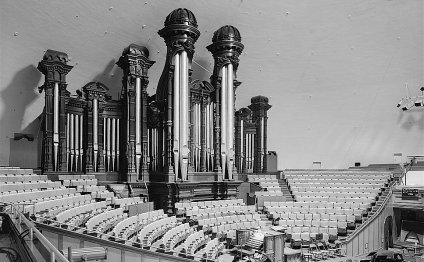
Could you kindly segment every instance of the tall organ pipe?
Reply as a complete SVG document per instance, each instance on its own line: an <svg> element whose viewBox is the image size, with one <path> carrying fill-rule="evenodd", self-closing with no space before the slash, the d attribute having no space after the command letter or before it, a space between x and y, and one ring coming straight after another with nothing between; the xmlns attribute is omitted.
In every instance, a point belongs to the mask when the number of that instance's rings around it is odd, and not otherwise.
<svg viewBox="0 0 424 262"><path fill-rule="evenodd" d="M56 81L54 84L54 125L53 134L54 154L54 170L58 171L58 156L59 136L59 85Z"/></svg>
<svg viewBox="0 0 424 262"><path fill-rule="evenodd" d="M189 150L188 145L188 122L189 116L188 99L189 95L188 90L188 65L187 52L182 50L181 54L181 58L180 62L181 64L180 73L181 79L180 77L181 89L181 109L180 114L181 118L180 129L180 151L181 167L182 179L187 181L188 157Z"/></svg>
<svg viewBox="0 0 424 262"><path fill-rule="evenodd" d="M135 114L136 122L136 170L137 176L139 173L141 157L141 125L140 127L141 121L141 81L140 77L136 77L136 87L135 85L136 92L136 110Z"/></svg>
<svg viewBox="0 0 424 262"><path fill-rule="evenodd" d="M180 160L179 162L180 140L180 125L179 127L180 119L180 111L179 113L180 107L180 55L177 53L174 57L174 82L173 86L174 90L173 91L174 95L173 100L173 123L174 143L173 147L174 159L174 171L177 178L179 178L179 174L180 166L179 168Z"/></svg>
<svg viewBox="0 0 424 262"><path fill-rule="evenodd" d="M231 63L227 65L227 124L227 151L228 179L233 179L233 173L232 175L233 170L234 154L234 138L233 140L234 132L234 101L233 78L233 66Z"/></svg>
<svg viewBox="0 0 424 262"><path fill-rule="evenodd" d="M94 98L93 101L93 135L94 161L93 165L94 167L94 171L97 171L97 167L98 147L98 103L97 98Z"/></svg>
<svg viewBox="0 0 424 262"><path fill-rule="evenodd" d="M227 146L227 73L226 66L224 66L221 70L222 81L221 86L221 153L221 162L223 179L225 179L226 170Z"/></svg>

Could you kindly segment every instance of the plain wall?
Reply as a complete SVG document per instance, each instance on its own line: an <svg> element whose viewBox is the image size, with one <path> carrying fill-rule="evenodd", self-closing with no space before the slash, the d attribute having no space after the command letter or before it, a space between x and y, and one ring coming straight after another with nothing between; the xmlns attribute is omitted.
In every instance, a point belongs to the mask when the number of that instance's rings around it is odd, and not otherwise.
<svg viewBox="0 0 424 262"><path fill-rule="evenodd" d="M396 108L398 101L407 94L404 83L408 81L409 95L417 95L423 83L423 0L370 1L308 0L237 1L215 0L112 1L58 0L52 1L4 0L0 12L0 165L16 163L10 141L14 133L38 133L40 129L37 118L43 112L44 94L39 94L37 89L43 82L43 78L36 68L47 48L67 52L74 67L68 77L68 90L73 93L90 81L101 81L109 87L111 95L116 98L120 91L122 72L115 64L124 48L132 43L144 45L150 50L150 58L157 63L150 68L149 93L154 93L165 62L166 45L156 32L162 28L166 16L175 8L186 7L196 15L201 35L197 42L193 64L194 78L208 80L213 69L213 59L205 47L211 43L213 32L223 25L232 24L240 30L245 49L240 58L238 80L244 83L237 89L237 109L250 104L250 97L260 94L270 97L268 149L278 152L278 168L311 168L313 160L322 162L322 168L345 168L359 161L364 165L371 163L392 163L394 153L401 153L405 156L424 154L424 113L419 110L403 112Z"/></svg>

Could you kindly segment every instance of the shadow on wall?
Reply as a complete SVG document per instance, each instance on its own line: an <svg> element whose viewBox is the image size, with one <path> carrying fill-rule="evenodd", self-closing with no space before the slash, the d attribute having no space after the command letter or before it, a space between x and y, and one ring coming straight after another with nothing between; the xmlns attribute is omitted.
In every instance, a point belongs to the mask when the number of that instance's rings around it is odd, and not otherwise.
<svg viewBox="0 0 424 262"><path fill-rule="evenodd" d="M0 118L0 146L3 148L9 148L10 139L13 139L15 133L22 133L25 131L20 129L27 106L34 102L39 95L37 92L37 86L42 75L41 74L34 65L29 65L18 71L13 78L7 87L6 86L0 94L0 102L4 106L4 110ZM10 164L9 154L13 149L8 152L7 150L0 150L0 164L6 165ZM38 134L31 133L34 137ZM37 154L37 152L31 152L31 154ZM32 128L28 128L29 131Z"/></svg>
<svg viewBox="0 0 424 262"><path fill-rule="evenodd" d="M28 126L23 129L20 133L24 135L29 135L33 138L32 142L28 137L22 137L18 140L13 139L15 138L10 138L9 165L12 166L17 166L25 168L31 168L40 167L41 163L41 153L42 131L42 123L44 112L41 112L39 116L32 121Z"/></svg>
<svg viewBox="0 0 424 262"><path fill-rule="evenodd" d="M94 79L93 81L100 82L107 86L109 89L109 95L111 95L113 99L119 99L119 96L121 92L122 84L123 71L114 63L116 63L115 59L112 59L107 65L103 71L103 72L98 74Z"/></svg>

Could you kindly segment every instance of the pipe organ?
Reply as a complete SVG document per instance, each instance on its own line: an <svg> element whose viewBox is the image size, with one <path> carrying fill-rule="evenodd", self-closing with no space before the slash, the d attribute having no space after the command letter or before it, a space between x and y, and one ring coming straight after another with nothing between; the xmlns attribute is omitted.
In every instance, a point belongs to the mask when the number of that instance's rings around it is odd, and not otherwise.
<svg viewBox="0 0 424 262"><path fill-rule="evenodd" d="M266 172L267 132L267 112L270 106L266 97L259 96L252 98L250 107L235 111L235 91L241 83L236 80L240 54L244 49L239 31L234 26L223 26L214 33L211 44L207 48L212 54L214 61L214 69L209 81L193 80L191 66L194 53L194 44L200 35L196 19L191 11L181 8L173 11L166 18L164 28L158 32L167 45L167 55L164 69L160 78L155 94L148 96L147 89L149 82L148 71L155 62L149 60L149 51L145 47L132 44L123 50L117 64L123 71L121 93L117 99L111 98L108 87L99 82L89 82L73 95L68 92L65 77L72 68L67 62L67 54L58 51L48 50L37 68L45 75L45 83L39 90L45 92L45 105L43 133L43 149L42 166L43 172L89 173L94 174L115 173L128 182L177 182L194 181L192 177L213 174L217 182L237 180L237 173Z"/></svg>

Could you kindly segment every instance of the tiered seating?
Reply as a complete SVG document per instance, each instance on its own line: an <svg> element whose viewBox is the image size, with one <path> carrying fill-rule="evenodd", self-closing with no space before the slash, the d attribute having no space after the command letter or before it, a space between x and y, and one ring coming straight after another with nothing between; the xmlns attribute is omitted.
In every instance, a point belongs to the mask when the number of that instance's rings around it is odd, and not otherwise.
<svg viewBox="0 0 424 262"><path fill-rule="evenodd" d="M139 197L125 198L114 198L116 197L112 198L112 204L116 206L127 206L142 203L144 203L144 200Z"/></svg>
<svg viewBox="0 0 424 262"><path fill-rule="evenodd" d="M64 211L56 215L55 220L60 223L64 223L68 225L71 229L76 226L79 226L85 223L86 220L95 215L103 212L111 208L107 206L106 200L101 202L97 202L71 208Z"/></svg>
<svg viewBox="0 0 424 262"><path fill-rule="evenodd" d="M278 182L278 179L269 175L260 176L254 175L249 175L248 177L248 181L254 183L259 183L259 187L260 186L266 190L264 191L277 192L281 192L281 189Z"/></svg>
<svg viewBox="0 0 424 262"><path fill-rule="evenodd" d="M107 191L105 186L98 186L97 183L98 182L94 175L57 175L57 178L64 186L76 188L77 192L90 193L93 198L97 198L110 200L114 195L112 192Z"/></svg>
<svg viewBox="0 0 424 262"><path fill-rule="evenodd" d="M152 244L154 242L172 228L173 228L177 225L177 221L175 216L171 216L173 217L169 217L158 220L151 223L142 228L138 234L138 240L146 247L150 247Z"/></svg>
<svg viewBox="0 0 424 262"><path fill-rule="evenodd" d="M15 192L17 193L4 192L0 196L0 200L1 202L21 204L27 204L36 203L40 201L45 200L53 199L57 197L71 196L75 195L76 189L60 187L62 188L48 189L42 191L38 190L34 190L27 192Z"/></svg>
<svg viewBox="0 0 424 262"><path fill-rule="evenodd" d="M96 233L106 233L112 229L115 225L124 219L128 217L128 214L124 214L124 210L123 208L119 208L117 209L113 209L109 211L96 215L87 220L86 225L86 227L89 232L90 233L94 231Z"/></svg>
<svg viewBox="0 0 424 262"><path fill-rule="evenodd" d="M114 235L118 241L122 240L126 241L127 240L132 240L140 229L149 224L155 221L163 219L169 217L163 213L163 210L156 210L134 216L129 217L123 220L116 225L113 230Z"/></svg>
<svg viewBox="0 0 424 262"><path fill-rule="evenodd" d="M165 233L162 239L162 243L166 252L171 252L189 236L194 233L196 232L194 228L189 226L188 222L183 224L179 225L170 229L170 230Z"/></svg>
<svg viewBox="0 0 424 262"><path fill-rule="evenodd" d="M197 251L202 247L206 245L210 240L210 238L207 234L206 236L203 231L197 231L188 236L186 240L185 240L183 244L186 254L186 255L191 256L195 256Z"/></svg>
<svg viewBox="0 0 424 262"><path fill-rule="evenodd" d="M220 242L218 242L220 241L216 238L207 243L207 244L203 251L207 259L215 260L221 254L224 249L224 244Z"/></svg>
<svg viewBox="0 0 424 262"><path fill-rule="evenodd" d="M193 209L203 209L220 207L235 206L239 206L244 205L243 200L241 199L234 199L232 200L216 200L212 201L190 202L181 202L175 203L176 213L179 214L187 214L187 211L189 211Z"/></svg>
<svg viewBox="0 0 424 262"><path fill-rule="evenodd" d="M259 214L255 214L253 215L250 214L246 215L240 215L226 216L219 218L212 218L205 221L204 222L206 228L210 227L213 233L220 234L226 234L228 238L234 239L236 235L236 230L241 229L262 228L266 226L266 221L262 221Z"/></svg>
<svg viewBox="0 0 424 262"><path fill-rule="evenodd" d="M197 220L212 217L222 216L226 215L235 214L251 214L256 213L255 206L237 205L235 206L221 206L209 208L199 208L195 207L192 209L187 211L187 216L191 218L192 219Z"/></svg>
<svg viewBox="0 0 424 262"><path fill-rule="evenodd" d="M78 194L64 196L59 198L55 198L41 201L25 207L25 211L31 214L35 214L39 216L45 217L49 216L50 217L54 216L63 211L72 207L87 204L93 202L93 201L90 195L82 195Z"/></svg>
<svg viewBox="0 0 424 262"><path fill-rule="evenodd" d="M336 236L346 235L348 229L355 229L355 222L359 222L376 199L381 191L387 184L392 174L385 172L341 171L340 170L332 171L329 170L311 171L302 170L296 171L289 170L284 173L295 198L299 202L264 202L264 210L274 219L279 219L279 225L287 227L287 233L292 234L292 239L299 240L309 240L319 234L323 235L324 240L328 240L331 235Z"/></svg>

